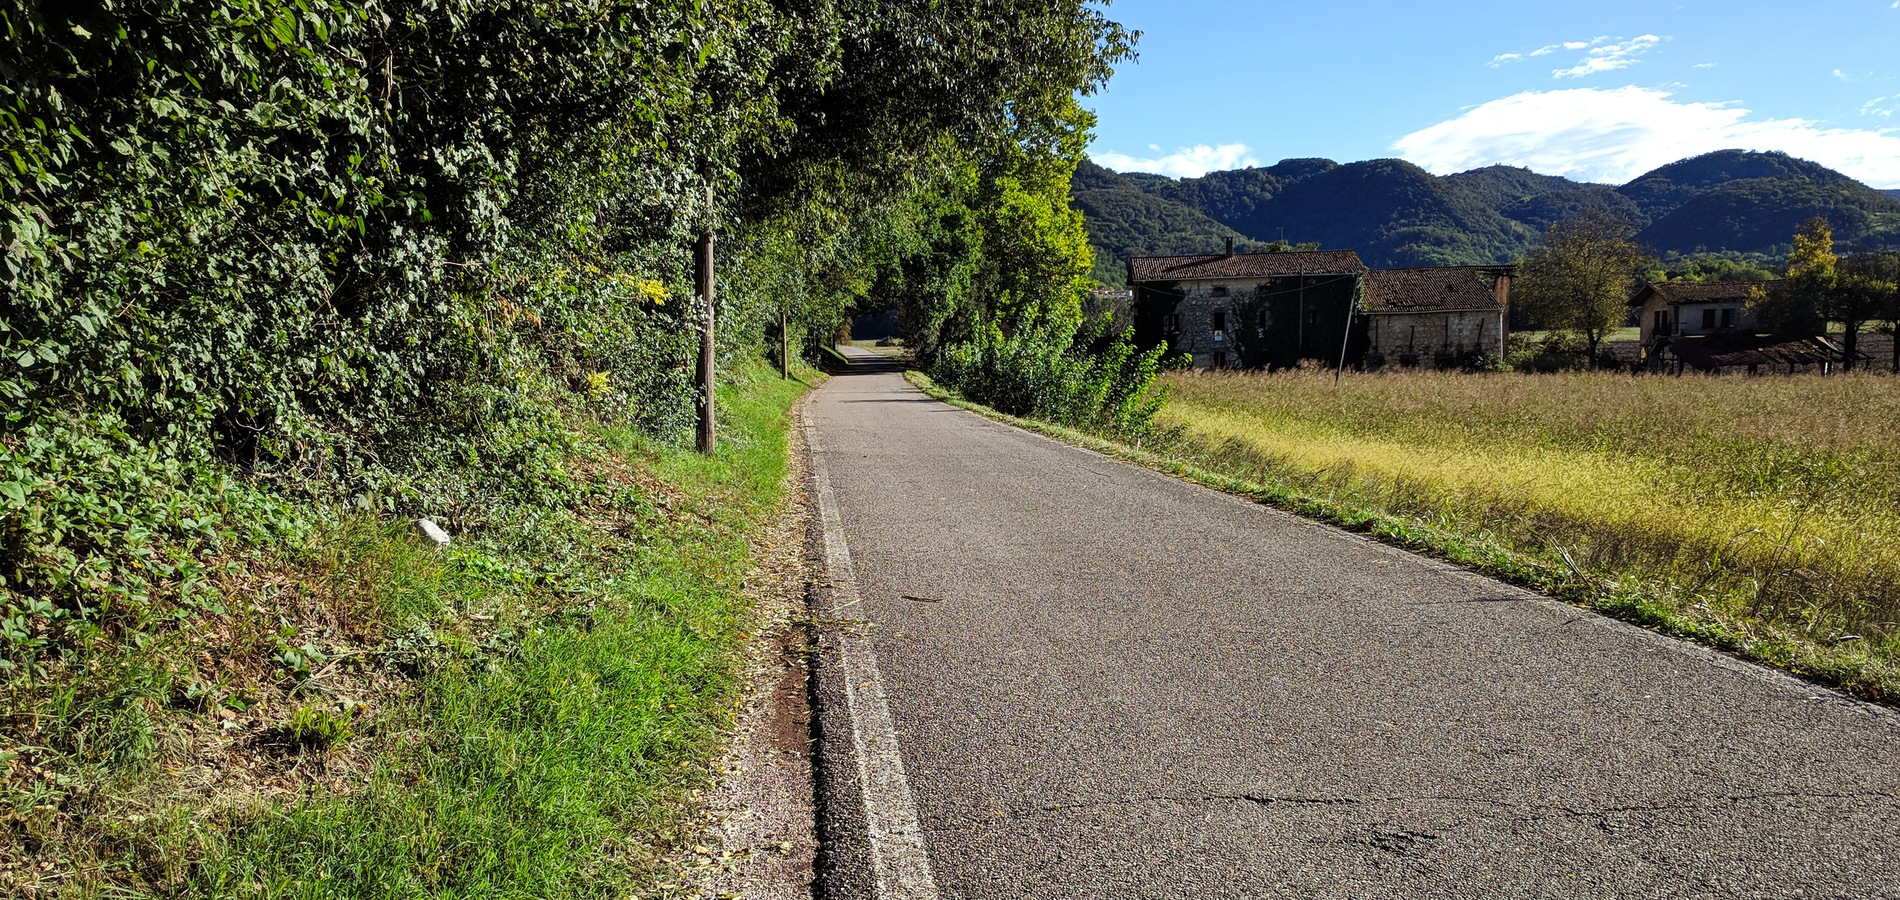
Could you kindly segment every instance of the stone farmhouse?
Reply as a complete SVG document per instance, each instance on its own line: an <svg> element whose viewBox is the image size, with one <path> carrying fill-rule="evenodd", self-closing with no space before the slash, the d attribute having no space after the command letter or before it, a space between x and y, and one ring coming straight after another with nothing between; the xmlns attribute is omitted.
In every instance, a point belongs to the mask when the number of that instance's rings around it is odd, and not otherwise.
<svg viewBox="0 0 1900 900"><path fill-rule="evenodd" d="M1187 353L1195 370L1291 367L1308 360L1373 369L1389 366L1452 367L1481 352L1503 357L1510 268L1455 267L1387 270L1369 270L1352 250L1234 254L1231 245L1224 254L1131 258L1127 269L1138 345L1148 348L1167 341L1171 353Z"/></svg>
<svg viewBox="0 0 1900 900"><path fill-rule="evenodd" d="M1508 308L1514 268L1506 266L1485 267L1437 267L1373 270L1366 277L1361 303L1366 339L1365 368L1375 370L1388 366L1437 368L1455 368L1487 355L1502 361L1509 331Z"/></svg>

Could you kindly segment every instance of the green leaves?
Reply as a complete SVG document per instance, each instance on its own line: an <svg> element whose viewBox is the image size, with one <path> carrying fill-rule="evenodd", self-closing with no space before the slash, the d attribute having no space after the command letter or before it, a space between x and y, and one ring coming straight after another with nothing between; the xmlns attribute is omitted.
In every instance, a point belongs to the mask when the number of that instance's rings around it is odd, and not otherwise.
<svg viewBox="0 0 1900 900"><path fill-rule="evenodd" d="M1591 363L1595 364L1598 347L1609 331L1621 325L1628 315L1627 302L1641 273L1654 267L1652 259L1630 239L1635 230L1627 223L1601 211L1591 211L1551 226L1540 245L1527 256L1512 292L1514 301L1532 324L1574 334L1585 342Z"/></svg>
<svg viewBox="0 0 1900 900"><path fill-rule="evenodd" d="M1089 123L1072 95L1097 85L1128 36L1078 2L778 4L756 0L639 3L344 0L112 0L75 23L24 0L0 0L0 67L17 74L0 87L0 290L0 396L7 397L7 436L39 434L36 447L0 442L0 453L46 481L0 472L39 506L0 524L0 594L54 597L62 609L117 610L134 623L193 577L194 551L239 535L271 533L205 494L213 471L294 493L354 496L385 512L450 510L474 525L497 500L566 490L548 465L573 405L670 441L694 414L687 368L698 336L687 249L703 222L720 229L722 355L753 353L781 310L816 341L872 296L904 296L935 344L966 338L981 315L1002 311L1016 327L1073 332L1088 251L1065 190ZM704 199L710 169L718 205Z"/></svg>

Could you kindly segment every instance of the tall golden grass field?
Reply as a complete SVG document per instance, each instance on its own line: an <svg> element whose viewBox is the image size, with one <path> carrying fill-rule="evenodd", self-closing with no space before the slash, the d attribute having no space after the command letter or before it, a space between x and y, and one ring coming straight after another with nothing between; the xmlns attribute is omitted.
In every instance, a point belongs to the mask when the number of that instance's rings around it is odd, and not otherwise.
<svg viewBox="0 0 1900 900"><path fill-rule="evenodd" d="M1900 378L1871 374L1782 377L1654 377L1602 372L1560 374L1348 373L1336 386L1332 372L1292 371L1280 373L1176 373L1161 424L1179 427L1202 463L1217 470L1292 483L1305 491L1419 516L1534 554L1554 555L1592 577L1644 579L1727 615L1774 623L1822 644L1854 643L1883 657L1900 656Z"/></svg>

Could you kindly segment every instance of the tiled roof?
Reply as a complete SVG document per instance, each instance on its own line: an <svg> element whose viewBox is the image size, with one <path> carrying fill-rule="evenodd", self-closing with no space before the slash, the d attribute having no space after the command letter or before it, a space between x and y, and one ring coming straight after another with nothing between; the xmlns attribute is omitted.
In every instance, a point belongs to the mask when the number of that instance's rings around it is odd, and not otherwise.
<svg viewBox="0 0 1900 900"><path fill-rule="evenodd" d="M1756 289L1771 289L1779 281L1692 282L1674 281L1673 282L1649 283L1632 297L1629 305L1638 306L1645 304L1652 295L1661 296L1668 305L1679 305L1685 303L1715 303L1722 302L1745 303Z"/></svg>
<svg viewBox="0 0 1900 900"><path fill-rule="evenodd" d="M1666 351L1696 370L1706 370L1753 365L1775 367L1787 365L1802 366L1841 361L1845 356L1845 350L1840 344L1826 337L1791 338L1763 335L1712 335L1677 339L1669 344ZM1872 361L1866 353L1856 352L1857 361Z"/></svg>
<svg viewBox="0 0 1900 900"><path fill-rule="evenodd" d="M1440 310L1497 310L1503 308L1494 291L1497 278L1509 270L1502 267L1431 267L1427 268L1377 269L1370 271L1366 278L1361 306L1368 313Z"/></svg>
<svg viewBox="0 0 1900 900"><path fill-rule="evenodd" d="M1231 256L1222 254L1190 256L1136 257L1129 260L1131 283L1150 282L1174 282L1194 280L1280 277L1306 274L1319 275L1361 273L1367 270L1353 250L1238 254Z"/></svg>

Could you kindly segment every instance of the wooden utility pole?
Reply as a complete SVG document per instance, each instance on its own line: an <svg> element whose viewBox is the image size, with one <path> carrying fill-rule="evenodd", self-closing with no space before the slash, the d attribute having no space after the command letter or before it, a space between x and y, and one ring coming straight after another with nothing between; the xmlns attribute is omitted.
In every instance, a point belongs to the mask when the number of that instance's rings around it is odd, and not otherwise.
<svg viewBox="0 0 1900 900"><path fill-rule="evenodd" d="M1348 303L1348 315L1345 328L1345 334L1342 338L1341 349L1335 376L1335 388L1340 384L1346 359L1354 317L1358 303L1359 288L1355 288L1354 292Z"/></svg>
<svg viewBox="0 0 1900 900"><path fill-rule="evenodd" d="M781 358L782 378L789 380L791 376L789 358L790 343L789 338L789 309L788 304L782 304L780 320L781 342Z"/></svg>
<svg viewBox="0 0 1900 900"><path fill-rule="evenodd" d="M711 454L716 446L715 409L716 369L714 259L713 211L714 192L710 166L706 173L706 206L703 229L696 250L699 286L704 309L704 316L697 379L700 390L699 417L697 425L697 450L705 454Z"/></svg>

